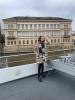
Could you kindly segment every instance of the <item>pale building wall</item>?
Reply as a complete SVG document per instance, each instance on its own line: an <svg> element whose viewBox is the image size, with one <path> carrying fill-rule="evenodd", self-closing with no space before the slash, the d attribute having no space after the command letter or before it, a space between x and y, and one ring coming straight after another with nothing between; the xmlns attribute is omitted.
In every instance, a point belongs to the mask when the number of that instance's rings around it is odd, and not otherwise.
<svg viewBox="0 0 75 100"><path fill-rule="evenodd" d="M22 47L23 45L23 48L26 48L26 46L30 46L28 48L31 46L33 46L35 44L35 40L38 40L38 37L43 34L47 37L50 43L50 45L58 45L71 46L72 44L72 39L71 37L66 39L67 38L63 38L63 35L71 35L72 28L71 27L71 22L66 22L68 21L62 22L60 21L56 22L58 21L53 21L53 22L49 20L50 21L46 20L48 21L30 21L26 22L25 20L23 21L19 20L21 21L10 21L4 20L4 26L5 42L5 50L10 51L12 50L12 52L15 51L19 50L18 49L18 47ZM14 39L7 39L7 37L11 37L13 36L16 38ZM29 43L27 45L27 39ZM33 42L31 45L31 39ZM28 29L26 28L27 26L28 28ZM36 25L37 27L34 26ZM21 40L21 44L20 42ZM24 41L26 42L23 42Z"/></svg>

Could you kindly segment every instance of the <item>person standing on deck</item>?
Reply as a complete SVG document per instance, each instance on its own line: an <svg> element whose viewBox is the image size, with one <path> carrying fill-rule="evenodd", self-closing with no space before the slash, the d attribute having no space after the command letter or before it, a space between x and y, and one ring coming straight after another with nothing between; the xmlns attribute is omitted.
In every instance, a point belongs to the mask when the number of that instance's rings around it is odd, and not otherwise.
<svg viewBox="0 0 75 100"><path fill-rule="evenodd" d="M45 63L48 59L48 47L47 49L48 40L44 38L46 37L42 36L39 36L38 41L37 45L36 43L35 46L34 51L36 54L36 62L38 65L38 81L41 82L42 82L42 78L45 78L44 71L44 61Z"/></svg>

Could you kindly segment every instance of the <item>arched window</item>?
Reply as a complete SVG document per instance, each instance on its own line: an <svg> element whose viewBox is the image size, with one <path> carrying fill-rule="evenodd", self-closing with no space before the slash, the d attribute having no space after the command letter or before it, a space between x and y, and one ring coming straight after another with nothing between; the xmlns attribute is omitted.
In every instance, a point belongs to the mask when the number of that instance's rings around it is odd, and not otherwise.
<svg viewBox="0 0 75 100"><path fill-rule="evenodd" d="M65 42L67 42L67 39L65 39Z"/></svg>
<svg viewBox="0 0 75 100"><path fill-rule="evenodd" d="M29 44L29 41L27 39L27 44Z"/></svg>
<svg viewBox="0 0 75 100"><path fill-rule="evenodd" d="M10 42L8 40L7 44L10 45Z"/></svg>
<svg viewBox="0 0 75 100"><path fill-rule="evenodd" d="M33 40L31 40L31 44L33 44Z"/></svg>
<svg viewBox="0 0 75 100"><path fill-rule="evenodd" d="M25 44L25 40L23 40L23 44Z"/></svg>
<svg viewBox="0 0 75 100"><path fill-rule="evenodd" d="M56 43L56 39L55 38L54 43Z"/></svg>
<svg viewBox="0 0 75 100"><path fill-rule="evenodd" d="M19 41L19 44L21 44L21 41Z"/></svg>
<svg viewBox="0 0 75 100"><path fill-rule="evenodd" d="M70 42L70 39L68 39L68 42Z"/></svg>
<svg viewBox="0 0 75 100"><path fill-rule="evenodd" d="M60 40L58 38L58 43L60 43Z"/></svg>
<svg viewBox="0 0 75 100"><path fill-rule="evenodd" d="M63 38L63 42L65 42L65 40Z"/></svg>
<svg viewBox="0 0 75 100"><path fill-rule="evenodd" d="M16 41L14 41L15 46L16 45Z"/></svg>
<svg viewBox="0 0 75 100"><path fill-rule="evenodd" d="M35 40L35 45L37 42L37 40Z"/></svg>
<svg viewBox="0 0 75 100"><path fill-rule="evenodd" d="M13 41L11 41L11 45L13 45Z"/></svg>
<svg viewBox="0 0 75 100"><path fill-rule="evenodd" d="M53 43L53 40L51 40L51 43Z"/></svg>

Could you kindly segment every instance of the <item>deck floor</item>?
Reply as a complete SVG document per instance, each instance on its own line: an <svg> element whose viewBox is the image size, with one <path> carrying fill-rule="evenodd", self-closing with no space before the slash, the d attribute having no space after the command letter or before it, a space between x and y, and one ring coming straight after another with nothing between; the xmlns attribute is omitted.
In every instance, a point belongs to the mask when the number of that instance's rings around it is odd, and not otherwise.
<svg viewBox="0 0 75 100"><path fill-rule="evenodd" d="M11 82L3 84L0 85L0 100L75 100L75 78L67 75L63 73L59 72L55 72L54 74L50 75L49 75L43 80L44 81L40 83L39 81L38 83L37 76L38 75L34 76L33 76L25 78Z"/></svg>

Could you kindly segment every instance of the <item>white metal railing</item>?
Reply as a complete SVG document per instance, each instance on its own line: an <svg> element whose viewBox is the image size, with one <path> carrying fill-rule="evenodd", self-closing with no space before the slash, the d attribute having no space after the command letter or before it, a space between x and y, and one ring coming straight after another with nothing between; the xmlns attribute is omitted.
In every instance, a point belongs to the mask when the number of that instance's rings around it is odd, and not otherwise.
<svg viewBox="0 0 75 100"><path fill-rule="evenodd" d="M8 59L11 59L13 57L14 60L14 57L19 57L19 59L22 55L23 57L26 56L26 57L30 55L31 57L31 55L35 55L35 53L28 53L30 54L25 54L13 55L8 56L0 57L0 61L1 59L5 61L6 62L1 61L3 62L0 62L0 66L1 68L6 67L12 67L8 65L14 64L13 65L15 66L14 62L15 63L20 63L24 65L24 64L28 64L25 62L31 62L29 61L35 62L35 59L37 58L33 57L25 59L18 60L16 59L17 60L8 61ZM51 57L51 55L47 57L52 58L56 58L60 56L62 56L62 54L57 54L59 55L55 54L57 55L52 55Z"/></svg>
<svg viewBox="0 0 75 100"><path fill-rule="evenodd" d="M11 57L21 56L24 55L22 56L34 54L36 53L28 53L26 54L22 54L14 55L6 56L0 57L1 58L6 57L4 58Z"/></svg>
<svg viewBox="0 0 75 100"><path fill-rule="evenodd" d="M30 55L35 55L35 53L29 53L25 54L16 54L18 55L14 54L16 55L5 56L1 56L0 59L0 67L12 67L8 65L12 65L10 64L15 63L24 62L22 63L26 62L25 63L29 61L35 61L35 57L33 58L24 59L18 60L8 61L8 59L13 58L14 60L15 57L19 57L20 58L22 56L30 56L28 55L32 56ZM57 50L48 51L49 53L52 52L61 51L65 51L63 53L50 56L48 57L50 58L55 57L55 58L62 55L62 54L65 55L65 53L66 55L65 50L69 50L70 51L72 49L61 49ZM75 49L74 47L73 49ZM15 66L15 65L14 64L14 66Z"/></svg>
<svg viewBox="0 0 75 100"><path fill-rule="evenodd" d="M3 65L3 67L8 67L9 64L14 63L23 62L35 60L34 58L25 60L18 60L9 62L8 59L9 57L9 59L13 57L13 58L16 57L26 56L31 55L29 56L36 54L34 53L27 53L29 54L25 54L13 55L0 57L0 65L1 69Z"/></svg>

